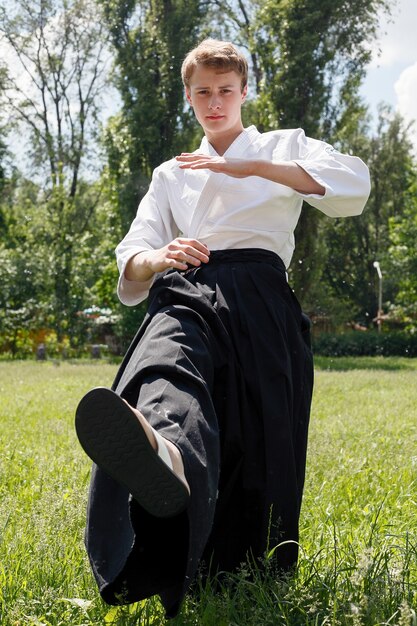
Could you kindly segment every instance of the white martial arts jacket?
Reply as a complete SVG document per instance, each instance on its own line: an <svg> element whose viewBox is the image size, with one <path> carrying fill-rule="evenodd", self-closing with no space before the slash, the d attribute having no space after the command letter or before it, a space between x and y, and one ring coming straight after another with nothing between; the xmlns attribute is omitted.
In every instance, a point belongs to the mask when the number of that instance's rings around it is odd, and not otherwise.
<svg viewBox="0 0 417 626"><path fill-rule="evenodd" d="M327 143L306 137L302 129L273 131L262 134L252 125L243 131L224 153L223 157L277 161L294 161L326 189L324 196L302 194L288 187L256 176L237 178L204 170L182 170L174 158L155 169L149 189L140 203L137 214L128 233L116 249L116 254L120 276L118 287L119 298L126 305L136 305L146 298L153 279L142 283L127 280L124 276L125 267L130 258L141 251L161 248L181 234L188 238L195 238L206 244L210 250L241 248L262 248L276 252L288 268L294 249L294 231L300 215L303 199L330 217L354 216L362 212L370 191L369 169L359 158L337 152ZM197 152L217 156L216 152L204 136Z"/></svg>

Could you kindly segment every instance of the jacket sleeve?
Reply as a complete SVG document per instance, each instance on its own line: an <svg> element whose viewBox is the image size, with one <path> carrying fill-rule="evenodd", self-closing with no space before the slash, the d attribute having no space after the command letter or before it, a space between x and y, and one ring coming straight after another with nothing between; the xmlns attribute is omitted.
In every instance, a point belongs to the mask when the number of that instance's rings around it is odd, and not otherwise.
<svg viewBox="0 0 417 626"><path fill-rule="evenodd" d="M146 298L155 276L146 282L130 281L125 278L124 274L128 261L135 255L143 251L161 248L178 236L179 232L172 215L162 169L157 167L153 174L149 190L140 203L135 217L128 232L116 249L116 256L119 273L119 278L117 290L118 296L122 303L131 306L138 304Z"/></svg>
<svg viewBox="0 0 417 626"><path fill-rule="evenodd" d="M323 196L312 194L298 194L311 205L331 217L342 217L358 215L362 213L370 193L370 178L368 168L360 158L339 152L330 145L324 142L306 137L303 130L298 129L295 134L292 147L293 161L305 170L308 174L325 188L325 192Z"/></svg>

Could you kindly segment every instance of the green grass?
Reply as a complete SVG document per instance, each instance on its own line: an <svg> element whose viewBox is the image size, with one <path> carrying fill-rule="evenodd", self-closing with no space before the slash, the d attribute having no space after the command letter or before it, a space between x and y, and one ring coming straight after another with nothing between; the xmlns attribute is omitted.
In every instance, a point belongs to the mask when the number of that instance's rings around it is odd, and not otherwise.
<svg viewBox="0 0 417 626"><path fill-rule="evenodd" d="M417 359L366 358L316 359L316 383L311 425L307 475L301 523L301 555L297 573L289 580L278 580L270 570L263 577L249 565L214 592L208 585L189 597L173 626L353 625L417 625ZM75 439L72 416L78 399L93 385L110 385L117 366L104 363L67 363L1 362L0 367L0 617L1 626L68 626L164 624L162 608L156 599L127 607L110 608L99 599L83 547L84 520L90 465Z"/></svg>

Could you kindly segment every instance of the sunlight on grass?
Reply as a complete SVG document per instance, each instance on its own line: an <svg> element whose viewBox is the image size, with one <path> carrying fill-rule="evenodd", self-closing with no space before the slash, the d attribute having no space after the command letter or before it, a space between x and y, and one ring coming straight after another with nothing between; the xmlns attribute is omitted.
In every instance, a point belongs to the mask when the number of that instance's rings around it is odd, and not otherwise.
<svg viewBox="0 0 417 626"><path fill-rule="evenodd" d="M318 370L324 370L339 371L363 369L372 370L384 370L388 371L403 370L410 370L417 371L417 359L402 357L390 357L378 356L372 357L368 356L354 357L337 357L315 356L315 368Z"/></svg>
<svg viewBox="0 0 417 626"><path fill-rule="evenodd" d="M417 359L349 359L318 359L304 503L302 508L299 568L290 580L279 579L269 564L263 577L254 564L249 564L214 589L210 584L197 586L172 624L176 626L212 626L322 625L417 625L417 428ZM83 545L83 537L90 464L78 445L72 424L75 407L82 394L95 385L110 385L117 367L106 363L62 363L0 362L1 423L0 505L0 623L5 626L163 625L165 621L157 598L125 607L107 607L100 599L91 575Z"/></svg>

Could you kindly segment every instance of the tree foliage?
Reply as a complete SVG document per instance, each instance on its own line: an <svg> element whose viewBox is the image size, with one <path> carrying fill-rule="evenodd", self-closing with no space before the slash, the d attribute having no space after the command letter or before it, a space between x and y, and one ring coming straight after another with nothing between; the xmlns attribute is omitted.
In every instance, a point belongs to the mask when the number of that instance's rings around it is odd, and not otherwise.
<svg viewBox="0 0 417 626"><path fill-rule="evenodd" d="M109 158L110 173L113 178L115 195L124 231L128 227L137 208L138 202L147 190L152 170L163 161L173 156L189 142L194 128L192 115L184 106L183 88L180 75L180 69L184 56L195 43L202 21L202 2L198 0L130 0L100 0L110 31L115 51L115 81L122 99L122 109L120 115L113 120L107 130L106 142Z"/></svg>
<svg viewBox="0 0 417 626"><path fill-rule="evenodd" d="M395 283L396 291L395 297L390 303L389 312L392 317L405 323L407 327L416 331L417 327L417 204L417 166L409 163L406 174L410 183L402 193L403 206L401 211L391 217L389 221L390 245L388 253L384 255L388 269L391 275L391 283Z"/></svg>
<svg viewBox="0 0 417 626"><path fill-rule="evenodd" d="M3 64L6 77L3 91L6 105L17 121L24 123L26 136L30 136L29 151L34 166L51 189L65 187L66 194L71 198L76 195L81 163L88 149L88 134L92 133L96 119L98 96L103 87L103 73L105 69L106 33L100 21L96 20L97 10L93 0L74 0L70 3L59 0L15 0L11 7L2 0L0 7L0 33L8 55Z"/></svg>
<svg viewBox="0 0 417 626"><path fill-rule="evenodd" d="M370 43L376 36L378 10L388 10L389 4L384 1L357 0L353 3L342 0L325 0L319 4L313 0L266 0L258 15L263 19L256 42L264 75L259 100L260 122L266 126L277 125L282 128L302 127L307 135L333 141L338 140L335 131L340 112L346 102L344 96L363 76L365 65L370 59ZM297 244L292 267L292 280L306 307L314 309L320 279L325 258L325 250L319 244L323 230L323 217L318 212L305 205L296 233Z"/></svg>
<svg viewBox="0 0 417 626"><path fill-rule="evenodd" d="M115 296L117 273L113 249L127 229L148 186L153 168L180 151L195 149L201 133L183 96L180 67L186 52L207 35L230 39L246 50L252 67L251 96L242 111L245 123L255 123L261 131L302 126L308 135L329 140L337 148L360 156L370 166L373 190L365 212L360 218L334 220L322 217L319 211L305 205L296 234L296 250L289 276L307 312L323 312L338 320L357 319L368 323L376 314L377 290L374 260L380 261L384 276L384 302L393 315L416 327L417 295L415 241L417 233L416 167L407 138L408 130L399 116L382 107L375 132L370 132L370 118L358 94L381 12L389 12L393 5L385 0L324 0L320 3L311 0L15 0L0 0L0 43L3 53L0 68L0 331L17 345L20 329L53 328L74 345L86 339L85 319L78 313L89 306L108 307L121 315L117 331L126 343L143 316L143 309L120 307ZM120 94L121 106L100 135L99 110L111 55L114 62L113 82ZM10 163L5 140L5 125L17 124L24 139L24 171ZM100 172L100 148L105 149L106 165Z"/></svg>
<svg viewBox="0 0 417 626"><path fill-rule="evenodd" d="M394 301L397 296L399 277L398 272L392 273L392 260L389 251L394 233L400 240L409 216L416 206L413 201L412 186L415 179L415 169L412 158L412 147L408 139L408 129L399 115L391 113L387 107L380 108L378 123L374 134L370 136L364 135L357 137L363 157L370 169L372 185L371 194L363 215L352 220L340 219L333 220L328 223L325 235L328 257L324 277L334 294L348 302L352 312L357 314L367 324L375 317L377 310L377 275L373 265L374 261L380 261L384 274L384 301ZM353 137L350 145L354 148L355 141Z"/></svg>
<svg viewBox="0 0 417 626"><path fill-rule="evenodd" d="M371 56L370 44L376 37L380 12L389 12L393 5L385 0L356 0L350 3L343 0L324 0L318 4L315 0L257 0L253 3L242 0L235 2L219 0L217 18L222 18L222 7L226 5L227 29L248 49L255 75L256 99L250 109L252 120L260 130L303 127L307 135L334 142L339 140L338 129L342 120L355 115L357 104L351 109L352 97L364 75L365 67ZM326 250L321 244L325 220L318 211L305 205L296 232L296 248L291 269L291 281L306 308L313 311L321 294L320 280L326 257Z"/></svg>
<svg viewBox="0 0 417 626"><path fill-rule="evenodd" d="M53 308L49 319L59 333L67 332L75 322L79 302L76 285L81 278L78 262L78 247L88 233L99 199L98 187L86 186L81 177L88 175L83 165L90 154L91 138L94 133L99 93L103 89L106 54L106 32L97 16L97 7L92 0L73 0L69 2L58 0L16 0L12 5L0 4L0 33L7 57L3 63L3 71L6 75L3 96L4 105L25 134L27 144L26 155L31 165L37 192L33 201L17 207L15 213L23 212L23 219L30 222L30 227L14 235L20 240L21 252L19 262L26 260L30 266L34 256L39 254L44 260L41 272L38 266L35 273L43 284L44 294L51 294L48 305ZM8 242L9 249L13 249L15 237L11 235ZM26 246L29 258L24 258Z"/></svg>
<svg viewBox="0 0 417 626"><path fill-rule="evenodd" d="M21 329L35 332L45 329L55 330L59 342L77 349L86 339L87 326L85 318L80 314L86 307L96 304L103 306L115 306L114 286L116 279L116 269L112 274L113 294L100 290L97 284L99 275L102 281L109 270L110 258L113 266L113 242L117 237L112 232L111 213L105 205L98 205L86 231L79 234L72 249L70 260L63 252L62 259L49 222L50 203L43 201L44 192L39 185L21 177L9 182L8 198L3 197L2 208L5 222L0 239L0 280L2 287L0 294L0 334L7 344L13 346ZM66 310L64 306L67 302L57 289L57 282L64 277L56 273L63 264L71 262L71 269L69 289L70 298ZM76 201L83 203L95 202L97 195L96 185L83 182Z"/></svg>
<svg viewBox="0 0 417 626"><path fill-rule="evenodd" d="M197 0L98 0L104 13L114 49L114 82L121 96L122 104L120 112L111 119L106 129L104 141L108 160L108 167L106 173L107 188L112 205L118 217L119 238L125 234L137 210L138 203L147 190L153 169L161 163L192 144L196 126L191 111L185 106L180 70L183 59L188 51L196 42L202 24L204 1ZM143 310L122 307L119 331L124 341L135 332L143 315Z"/></svg>

